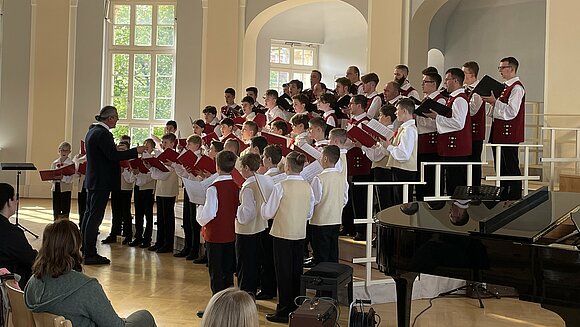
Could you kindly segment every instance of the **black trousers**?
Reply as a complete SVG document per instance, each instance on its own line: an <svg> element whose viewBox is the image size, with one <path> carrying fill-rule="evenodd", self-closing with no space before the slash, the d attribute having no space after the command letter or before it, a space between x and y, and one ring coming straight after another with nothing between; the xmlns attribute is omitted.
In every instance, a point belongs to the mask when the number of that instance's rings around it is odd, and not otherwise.
<svg viewBox="0 0 580 327"><path fill-rule="evenodd" d="M323 226L311 225L312 233L312 245L314 257L314 262L317 264L321 262L333 262L338 263L339 253L338 242L340 225L327 225Z"/></svg>
<svg viewBox="0 0 580 327"><path fill-rule="evenodd" d="M234 285L233 281L233 277L235 269L235 242L223 243L216 243L206 242L206 247L208 262L208 269L210 277L210 283L212 294L216 294L218 292Z"/></svg>
<svg viewBox="0 0 580 327"><path fill-rule="evenodd" d="M443 170L445 183L446 195L452 196L457 186L467 186L467 167L463 165L443 165ZM442 161L449 162L466 162L470 161L470 156L459 156L457 157L442 157Z"/></svg>
<svg viewBox="0 0 580 327"><path fill-rule="evenodd" d="M394 201L393 190L391 186L376 186L374 191L378 194L379 210L381 211L390 207L393 206ZM389 182L393 181L391 169L377 167L372 169L375 182Z"/></svg>
<svg viewBox="0 0 580 327"><path fill-rule="evenodd" d="M435 166L428 165L424 169L424 181L427 183L424 185L416 185L416 196L418 201L422 201L427 196L435 196ZM429 153L427 154L418 154L417 161L417 168L419 173L418 178L420 178L421 164L423 162L436 162L441 161L440 157L435 153ZM444 185L444 183L441 184Z"/></svg>
<svg viewBox="0 0 580 327"><path fill-rule="evenodd" d="M115 236L122 235L127 238L132 238L133 231L132 227L131 204L132 190L116 190L111 192L112 225L110 234Z"/></svg>
<svg viewBox="0 0 580 327"><path fill-rule="evenodd" d="M260 233L260 239L262 251L261 262L260 276L261 286L261 291L265 294L271 295L275 297L277 293L277 282L275 268L274 264L273 243L273 238L270 234L270 228L272 223L272 219L268 221L269 226L266 230Z"/></svg>
<svg viewBox="0 0 580 327"><path fill-rule="evenodd" d="M295 297L300 296L300 278L303 272L303 254L304 240L290 240L274 237L273 238L274 261L277 280L279 300L276 310L276 315L281 316L287 316L297 308L294 302Z"/></svg>
<svg viewBox="0 0 580 327"><path fill-rule="evenodd" d="M77 193L77 203L79 219L79 226L81 226L85 216L87 199L87 190L83 187L82 187L80 192Z"/></svg>
<svg viewBox="0 0 580 327"><path fill-rule="evenodd" d="M138 186L135 186L135 194L134 198L135 202L135 238L140 240L144 243L150 243L152 238L153 218L154 196L153 189L140 190ZM144 226L144 218L145 220L145 229Z"/></svg>
<svg viewBox="0 0 580 327"><path fill-rule="evenodd" d="M483 148L483 140L476 141L478 140L472 140L472 153L470 161L475 162L481 162L481 156ZM482 165L473 165L472 168L472 186L481 186L482 172Z"/></svg>
<svg viewBox="0 0 580 327"><path fill-rule="evenodd" d="M200 237L201 225L197 222L196 217L196 212L197 206L189 201L188 193L184 191L183 216L184 240L184 247L182 251L187 252L192 252L199 255Z"/></svg>
<svg viewBox="0 0 580 327"><path fill-rule="evenodd" d="M397 168L391 168L393 175L393 180L397 182L415 181L417 175L416 171L410 171ZM403 186L395 185L394 188L394 199L395 197L394 204L403 204ZM413 203L413 185L409 185L408 194L408 201Z"/></svg>
<svg viewBox="0 0 580 327"><path fill-rule="evenodd" d="M236 234L235 248L237 267L237 271L238 285L241 290L254 294L256 294L257 290L259 274L258 275L260 257L259 259L260 247L260 233L249 235Z"/></svg>
<svg viewBox="0 0 580 327"><path fill-rule="evenodd" d="M53 217L55 220L59 218L68 218L70 213L71 203L71 197L72 191L61 192L60 188L61 184L58 181L55 185L55 191L52 192Z"/></svg>
<svg viewBox="0 0 580 327"><path fill-rule="evenodd" d="M110 191L102 190L88 190L87 197L87 202L85 215L81 227L83 242L82 250L85 257L93 256L97 254L96 244L99 227L102 222L109 197Z"/></svg>
<svg viewBox="0 0 580 327"><path fill-rule="evenodd" d="M373 182L373 176L371 173L370 175L352 176L352 178L349 182L349 198L347 203L343 209L342 216L342 224L343 226L349 234L355 232L364 233L366 227L363 223L355 227L354 219L366 219L367 195L367 186L354 186L354 182Z"/></svg>
<svg viewBox="0 0 580 327"><path fill-rule="evenodd" d="M521 176L521 172L519 166L518 147L501 147L501 160L500 164L501 170L500 172L502 176ZM504 194L507 200L516 200L521 199L522 195L522 181L501 181L499 186L504 187ZM494 162L495 160L495 148L494 146L493 152Z"/></svg>
<svg viewBox="0 0 580 327"><path fill-rule="evenodd" d="M157 208L157 234L155 246L162 247L173 249L175 232L175 214L174 209L175 205L176 197L166 197L156 196Z"/></svg>

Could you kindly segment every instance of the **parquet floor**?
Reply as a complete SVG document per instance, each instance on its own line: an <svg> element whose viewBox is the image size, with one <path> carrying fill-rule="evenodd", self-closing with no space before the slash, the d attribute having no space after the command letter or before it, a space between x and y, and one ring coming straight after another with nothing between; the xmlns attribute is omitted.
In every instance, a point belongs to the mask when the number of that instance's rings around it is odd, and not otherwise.
<svg viewBox="0 0 580 327"><path fill-rule="evenodd" d="M199 326L200 320L195 315L196 311L204 308L211 295L207 268L203 265L195 265L182 259L175 258L170 254L156 254L140 248L129 248L120 244L106 245L99 245L99 252L112 260L111 266L85 266L85 273L98 279L103 286L110 300L120 316L126 316L136 310L144 308L152 312L159 326ZM415 326L427 327L434 326L484 326L488 327L527 326L564 326L563 321L555 314L542 308L537 304L520 301L516 299L485 299L485 309L479 309L477 300L466 298L445 298L433 300L433 307L420 316ZM36 233L41 234L44 226L52 220L50 200L21 199L20 223ZM396 326L395 303L372 305L382 319L380 326ZM275 301L257 301L262 326L280 326L265 321L264 315L275 309ZM429 300L415 300L413 304L412 318L429 305ZM108 235L110 224L110 210L101 228L100 239ZM348 307L341 306L340 326L347 326ZM40 241L27 234L30 242L36 249L40 246ZM72 212L77 212L74 199ZM73 213L71 220L78 222L77 218Z"/></svg>

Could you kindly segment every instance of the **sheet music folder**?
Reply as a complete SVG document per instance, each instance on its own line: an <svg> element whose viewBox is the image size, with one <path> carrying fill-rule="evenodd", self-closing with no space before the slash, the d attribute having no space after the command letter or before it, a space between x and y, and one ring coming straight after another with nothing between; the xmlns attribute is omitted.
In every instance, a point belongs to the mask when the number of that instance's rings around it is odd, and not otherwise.
<svg viewBox="0 0 580 327"><path fill-rule="evenodd" d="M427 98L416 108L414 113L417 115L425 117L425 113L429 113L431 109L438 113L440 115L447 117L451 117L452 111L452 109L429 98Z"/></svg>
<svg viewBox="0 0 580 327"><path fill-rule="evenodd" d="M20 171L25 170L37 170L33 163L0 163L0 170L16 170Z"/></svg>
<svg viewBox="0 0 580 327"><path fill-rule="evenodd" d="M493 91L495 98L499 98L505 87L505 85L489 76L485 75L480 81L474 89L473 92L478 94L481 96L490 96L492 91Z"/></svg>

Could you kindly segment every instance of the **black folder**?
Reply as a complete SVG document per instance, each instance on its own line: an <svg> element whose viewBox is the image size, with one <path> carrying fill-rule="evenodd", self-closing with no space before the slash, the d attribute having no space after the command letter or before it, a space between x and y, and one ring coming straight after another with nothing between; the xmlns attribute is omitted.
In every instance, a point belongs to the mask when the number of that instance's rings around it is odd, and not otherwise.
<svg viewBox="0 0 580 327"><path fill-rule="evenodd" d="M416 105L421 105L422 102L418 99L417 99L414 97L410 96L409 99L411 99L414 103Z"/></svg>
<svg viewBox="0 0 580 327"><path fill-rule="evenodd" d="M416 108L414 113L417 115L425 117L425 113L429 113L431 109L438 113L438 114L442 115L446 117L451 117L452 113L452 109L429 98L426 98L421 104L420 106Z"/></svg>
<svg viewBox="0 0 580 327"><path fill-rule="evenodd" d="M481 96L490 96L492 91L495 97L498 98L504 90L505 86L504 84L498 81L487 75L485 75L480 81L473 91Z"/></svg>

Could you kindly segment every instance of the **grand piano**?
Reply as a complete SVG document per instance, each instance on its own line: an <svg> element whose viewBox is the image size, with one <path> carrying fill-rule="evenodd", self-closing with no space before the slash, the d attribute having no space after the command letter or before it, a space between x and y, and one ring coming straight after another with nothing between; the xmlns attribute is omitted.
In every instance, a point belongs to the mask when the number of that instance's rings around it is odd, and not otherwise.
<svg viewBox="0 0 580 327"><path fill-rule="evenodd" d="M577 246L580 242L580 238L573 220L580 223L580 193L551 192L542 188L517 201L462 201L450 200L441 208L419 201L412 211L404 210L397 206L379 212L376 217L377 227L377 262L380 270L395 280L397 295L397 312L398 326L409 326L412 289L416 277L421 273L513 287L517 290L520 300L539 303L542 307L559 314L568 326L580 326L580 251ZM469 220L450 219L450 212L456 218L458 210Z"/></svg>

